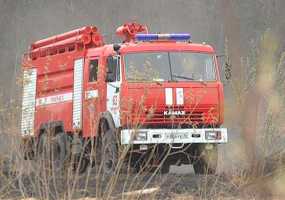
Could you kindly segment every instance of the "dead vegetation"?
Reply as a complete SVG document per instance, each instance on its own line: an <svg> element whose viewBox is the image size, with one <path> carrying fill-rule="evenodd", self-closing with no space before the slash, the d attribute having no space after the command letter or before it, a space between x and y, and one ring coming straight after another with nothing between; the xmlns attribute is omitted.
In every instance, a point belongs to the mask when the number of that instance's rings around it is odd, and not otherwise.
<svg viewBox="0 0 285 200"><path fill-rule="evenodd" d="M191 198L196 199L235 199L248 197L261 196L270 198L276 193L282 193L282 187L284 184L284 152L275 153L274 156L270 155L260 163L256 164L258 168L262 169L262 173L255 175L244 169L240 169L236 170L231 173L222 173L212 176L199 176L192 174L183 175L175 174L171 174L161 175L150 170L142 171L137 174L125 169L114 175L109 182L101 182L96 172L95 168L89 168L85 174L80 175L73 170L69 165L64 172L58 173L44 169L42 164L34 161L25 161L17 148L17 143L13 143L9 153L1 156L1 170L0 189L1 199L10 198L27 198L33 197L39 199L70 199L87 197L92 198L115 199L170 199L174 198L179 199L187 199Z"/></svg>

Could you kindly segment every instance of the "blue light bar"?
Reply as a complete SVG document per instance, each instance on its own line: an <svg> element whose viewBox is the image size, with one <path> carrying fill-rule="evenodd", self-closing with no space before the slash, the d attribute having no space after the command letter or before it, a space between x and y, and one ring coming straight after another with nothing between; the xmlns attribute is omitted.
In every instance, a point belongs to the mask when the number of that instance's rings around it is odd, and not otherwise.
<svg viewBox="0 0 285 200"><path fill-rule="evenodd" d="M190 40L191 37L190 34L186 33L175 33L173 34L136 34L135 38L139 41L147 41L164 40L168 40L181 41L185 41Z"/></svg>

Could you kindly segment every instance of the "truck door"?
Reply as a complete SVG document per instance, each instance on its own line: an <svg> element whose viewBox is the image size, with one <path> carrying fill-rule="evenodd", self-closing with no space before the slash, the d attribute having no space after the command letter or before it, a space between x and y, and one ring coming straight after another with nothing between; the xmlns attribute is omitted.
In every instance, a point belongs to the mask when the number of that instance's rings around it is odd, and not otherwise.
<svg viewBox="0 0 285 200"><path fill-rule="evenodd" d="M100 96L102 96L102 91L100 91L100 85L99 87L100 77L98 76L99 68L99 57L94 57L94 58L87 59L85 63L84 76L84 82L83 103L83 135L84 137L95 136L97 132L97 127L98 119L100 111Z"/></svg>
<svg viewBox="0 0 285 200"><path fill-rule="evenodd" d="M120 97L120 91L121 81L120 56L111 56L107 57L107 72L106 76L107 88L107 102L106 107L108 112L110 112L113 118L116 127L120 127L120 106L119 108L120 102L119 103Z"/></svg>

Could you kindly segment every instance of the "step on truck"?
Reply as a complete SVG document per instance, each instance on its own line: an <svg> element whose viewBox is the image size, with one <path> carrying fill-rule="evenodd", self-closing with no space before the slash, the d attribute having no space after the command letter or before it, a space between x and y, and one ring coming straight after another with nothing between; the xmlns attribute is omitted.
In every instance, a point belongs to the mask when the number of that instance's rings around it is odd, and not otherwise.
<svg viewBox="0 0 285 200"><path fill-rule="evenodd" d="M218 144L227 143L227 129L222 127L224 119L224 96L217 57L212 46L205 44L199 44L191 42L189 33L152 34L148 32L147 26L136 23L127 23L116 29L116 34L122 39L122 43L112 44L105 44L103 37L95 26L88 26L34 42L22 58L23 82L22 115L21 126L22 146L27 159L37 159L42 156L43 152L52 151L53 157L58 163L65 162L72 156L79 159L76 166L80 168L79 172L85 172L87 165L93 165L94 161L102 165L102 172L106 174L113 174L123 156L134 169L138 170L150 167L160 168L161 172L168 173L170 165L192 164L196 174L216 173L218 158ZM48 142L53 148L48 151L45 146Z"/></svg>

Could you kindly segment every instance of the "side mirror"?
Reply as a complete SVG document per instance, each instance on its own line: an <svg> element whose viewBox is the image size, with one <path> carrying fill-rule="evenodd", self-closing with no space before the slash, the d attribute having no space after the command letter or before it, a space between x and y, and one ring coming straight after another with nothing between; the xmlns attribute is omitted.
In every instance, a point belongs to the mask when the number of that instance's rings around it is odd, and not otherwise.
<svg viewBox="0 0 285 200"><path fill-rule="evenodd" d="M119 56L120 52L119 51L121 47L119 44L115 44L113 45L113 49Z"/></svg>

